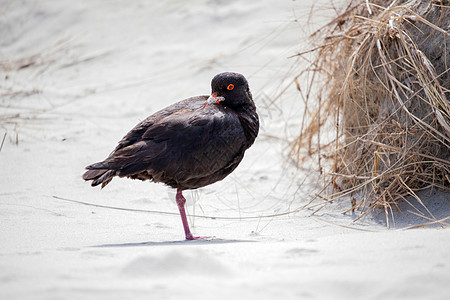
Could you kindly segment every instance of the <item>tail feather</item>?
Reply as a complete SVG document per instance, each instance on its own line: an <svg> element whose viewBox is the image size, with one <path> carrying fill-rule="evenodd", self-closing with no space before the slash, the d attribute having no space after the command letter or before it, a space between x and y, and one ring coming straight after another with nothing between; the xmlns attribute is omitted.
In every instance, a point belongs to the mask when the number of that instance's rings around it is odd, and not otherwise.
<svg viewBox="0 0 450 300"><path fill-rule="evenodd" d="M116 170L111 170L107 168L108 167L101 163L97 163L86 167L87 171L82 175L82 178L87 181L92 180L91 186L96 186L102 184L102 188L108 184L116 174Z"/></svg>
<svg viewBox="0 0 450 300"><path fill-rule="evenodd" d="M165 144L162 144L154 147L150 150L149 142L145 141L141 141L117 150L112 153L103 161L92 164L86 167L87 171L82 176L83 179L87 181L92 181L91 185L94 186L101 184L102 188L110 182L114 176L125 177L129 177L145 170L146 166L143 162L151 160L164 150L166 149Z"/></svg>

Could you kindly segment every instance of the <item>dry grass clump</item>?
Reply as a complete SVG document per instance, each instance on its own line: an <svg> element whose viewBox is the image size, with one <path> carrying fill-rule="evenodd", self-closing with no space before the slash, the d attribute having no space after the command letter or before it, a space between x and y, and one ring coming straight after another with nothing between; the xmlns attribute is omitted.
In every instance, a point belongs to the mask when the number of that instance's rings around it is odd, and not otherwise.
<svg viewBox="0 0 450 300"><path fill-rule="evenodd" d="M415 193L419 190L430 187L450 191L450 28L450 1L416 0L405 1L367 0L351 1L346 10L331 22L311 36L316 39L317 47L312 50L313 57L307 71L319 72L311 84L327 96L321 97L316 111L305 114L304 127L292 150L299 160L303 150L307 148L309 154L317 153L330 159L332 172L330 172L331 195L320 195L328 200L351 195L353 209L362 209L365 213L374 208L383 208L389 225L389 216L400 200L407 201L406 196L411 195L426 209L425 205ZM314 144L317 135L324 142L322 126L329 127L332 122L336 127L335 139L326 145ZM437 221L427 209L428 215L423 217ZM418 208L416 214L422 214Z"/></svg>

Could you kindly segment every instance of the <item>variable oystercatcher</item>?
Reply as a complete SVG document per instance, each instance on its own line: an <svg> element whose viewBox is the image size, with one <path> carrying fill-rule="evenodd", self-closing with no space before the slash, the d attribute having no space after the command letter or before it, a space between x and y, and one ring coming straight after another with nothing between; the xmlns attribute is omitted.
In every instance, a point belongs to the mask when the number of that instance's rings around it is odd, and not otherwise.
<svg viewBox="0 0 450 300"><path fill-rule="evenodd" d="M236 168L243 158L245 152L253 143L258 133L259 127L259 120L246 77L237 73L225 72L215 76L211 81L212 92L210 96L199 96L186 99L169 106L150 116L135 126L119 143L112 153L103 161L87 166L82 178L87 181L92 180L92 186L102 185L102 189L106 185L116 176L164 183L173 188L177 189L176 200L180 213L185 233L186 239L191 240L199 238L192 235L189 228L184 207L186 201L182 194L182 190L196 189L213 183L222 180Z"/></svg>

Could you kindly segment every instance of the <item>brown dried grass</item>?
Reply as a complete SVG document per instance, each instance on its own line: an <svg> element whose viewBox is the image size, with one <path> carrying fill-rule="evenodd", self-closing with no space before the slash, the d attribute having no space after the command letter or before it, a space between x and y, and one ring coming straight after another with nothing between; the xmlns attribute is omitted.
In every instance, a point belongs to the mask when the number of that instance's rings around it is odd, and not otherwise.
<svg viewBox="0 0 450 300"><path fill-rule="evenodd" d="M312 112L311 104L306 108L301 133L294 144L292 153L299 162L304 157L302 153L328 158L330 170L326 181L332 193L325 195L326 188L319 197L331 200L346 196L352 199L352 210L361 209L363 215L376 207L384 210L389 227L389 218L399 201L408 201L408 196L412 196L427 210L429 219L439 222L415 193L429 187L450 191L450 82L450 12L449 1L418 1L352 0L343 13L311 36L317 45L313 50L299 54L299 56L309 55L310 63L307 69L301 71L299 77L312 72L318 76L308 76L308 86L316 85L319 102ZM323 127L329 129L330 125L336 127L335 137L331 140L323 135Z"/></svg>

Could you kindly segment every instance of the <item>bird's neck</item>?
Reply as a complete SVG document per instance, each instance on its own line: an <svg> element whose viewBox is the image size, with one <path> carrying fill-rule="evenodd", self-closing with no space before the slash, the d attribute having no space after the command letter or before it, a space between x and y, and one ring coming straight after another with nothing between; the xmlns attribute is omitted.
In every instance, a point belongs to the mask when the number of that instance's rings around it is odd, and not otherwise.
<svg viewBox="0 0 450 300"><path fill-rule="evenodd" d="M241 123L242 127L243 127L247 142L247 149L251 146L256 138L259 130L259 118L253 101L247 105L243 106L236 110L235 110Z"/></svg>

